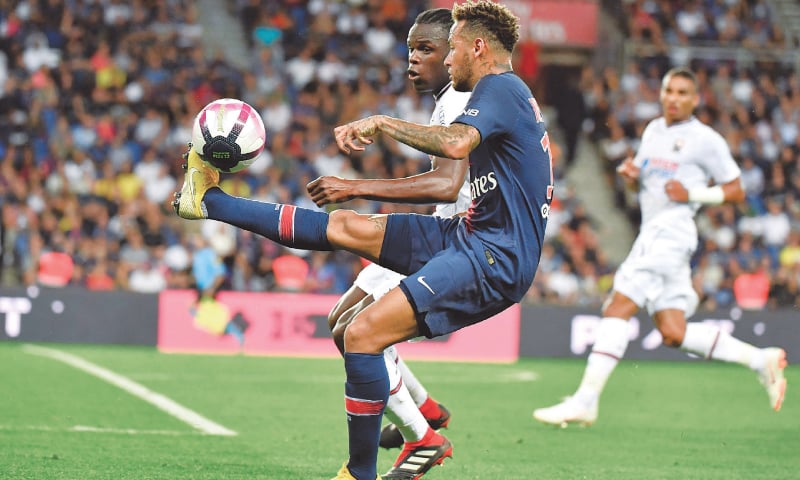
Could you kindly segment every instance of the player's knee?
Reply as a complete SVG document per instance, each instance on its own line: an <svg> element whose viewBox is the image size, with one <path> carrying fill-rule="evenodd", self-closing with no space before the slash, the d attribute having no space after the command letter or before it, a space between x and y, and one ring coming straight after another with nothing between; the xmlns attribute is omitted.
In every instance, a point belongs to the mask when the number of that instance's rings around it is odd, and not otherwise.
<svg viewBox="0 0 800 480"><path fill-rule="evenodd" d="M362 216L353 210L340 209L330 213L327 229L328 238L333 243L339 243L353 237L353 233L358 223L362 220Z"/></svg>
<svg viewBox="0 0 800 480"><path fill-rule="evenodd" d="M627 308L622 308L620 304L612 301L607 301L603 306L601 311L603 317L609 317L627 319L631 316Z"/></svg>
<svg viewBox="0 0 800 480"><path fill-rule="evenodd" d="M371 326L374 322L370 321L368 310L367 312L362 312L348 323L344 329L343 336L343 347L347 352L362 353L378 353L383 350L383 346L377 345L375 332L373 331Z"/></svg>
<svg viewBox="0 0 800 480"><path fill-rule="evenodd" d="M675 348L680 347L683 342L685 331L686 330L679 325L673 324L663 324L658 328L662 336L662 343L666 346Z"/></svg>
<svg viewBox="0 0 800 480"><path fill-rule="evenodd" d="M615 291L609 296L603 304L601 310L603 317L621 318L627 320L631 318L638 310L638 306L629 298Z"/></svg>

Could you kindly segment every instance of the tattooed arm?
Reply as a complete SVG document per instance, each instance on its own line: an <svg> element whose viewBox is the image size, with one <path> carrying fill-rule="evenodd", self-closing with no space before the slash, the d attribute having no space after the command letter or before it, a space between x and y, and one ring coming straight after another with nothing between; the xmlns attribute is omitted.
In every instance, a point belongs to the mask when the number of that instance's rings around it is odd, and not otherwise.
<svg viewBox="0 0 800 480"><path fill-rule="evenodd" d="M337 144L342 151L348 154L352 151L363 151L366 145L372 144L372 138L379 133L384 133L401 142L425 153L445 158L458 159L466 158L470 152L481 142L480 133L474 127L463 124L455 123L447 126L433 125L422 125L383 115L376 115L352 122L342 126L336 127L334 131Z"/></svg>

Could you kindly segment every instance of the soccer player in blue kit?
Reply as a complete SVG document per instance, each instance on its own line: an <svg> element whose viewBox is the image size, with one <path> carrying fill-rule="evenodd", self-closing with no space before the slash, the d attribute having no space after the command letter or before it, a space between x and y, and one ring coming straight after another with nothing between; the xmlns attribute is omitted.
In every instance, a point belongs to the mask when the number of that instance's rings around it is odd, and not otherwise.
<svg viewBox="0 0 800 480"><path fill-rule="evenodd" d="M346 250L408 276L398 286L356 315L344 332L345 400L349 438L349 458L334 479L376 480L378 445L382 416L389 393L388 376L382 353L388 346L422 335L429 337L444 335L489 318L521 300L531 285L538 263L554 187L548 137L541 113L528 87L512 72L511 55L519 37L519 19L506 7L488 0L469 0L452 8L454 24L449 35L450 52L445 59L455 90L473 92L464 112L449 125L421 125L381 115L369 117L335 128L335 138L342 152L364 149L379 132L433 156L469 160L472 204L465 216L446 218L413 214L365 215L344 209L328 213L229 196L218 188L219 172L203 162L193 149L189 153L185 181L173 204L179 216L189 219L211 218L257 233L288 247L315 250Z"/></svg>
<svg viewBox="0 0 800 480"><path fill-rule="evenodd" d="M448 426L452 415L446 407L434 399L404 361L394 345L383 351L389 379L390 393L384 414L390 422L381 431L380 446L384 448L402 448L389 471L382 475L382 480L416 478L453 456L453 444L437 430ZM468 172L468 162L430 156L431 170L405 177L388 179L354 178L350 179L324 175L306 185L312 200L320 207L360 198L398 203L425 204L435 203L433 215L446 218L467 211L472 202ZM430 124L446 125L462 113L472 93L453 90L444 60L449 51L448 38L453 21L451 9L436 8L420 12L408 32L408 77L416 93L432 95L435 101ZM352 318L398 285L404 276L377 264L371 263L360 271L352 286L340 298L328 317L334 341L340 351L344 352L344 331Z"/></svg>

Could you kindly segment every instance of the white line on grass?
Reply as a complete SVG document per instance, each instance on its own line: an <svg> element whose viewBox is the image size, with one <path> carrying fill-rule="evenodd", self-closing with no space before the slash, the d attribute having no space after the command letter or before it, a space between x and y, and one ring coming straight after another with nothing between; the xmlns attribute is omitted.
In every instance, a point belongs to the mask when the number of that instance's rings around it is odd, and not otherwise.
<svg viewBox="0 0 800 480"><path fill-rule="evenodd" d="M61 428L46 426L26 425L28 426L16 426L0 425L0 431L31 431L54 432L77 432L100 433L131 435L150 435L173 436L202 435L201 432L190 431L184 432L169 430L144 430L124 428L110 428L76 425L71 427Z"/></svg>
<svg viewBox="0 0 800 480"><path fill-rule="evenodd" d="M230 430L175 402L167 397L129 379L74 355L59 350L32 345L24 345L23 349L28 353L58 360L108 382L129 393L153 405L163 411L208 435L235 436L237 432Z"/></svg>

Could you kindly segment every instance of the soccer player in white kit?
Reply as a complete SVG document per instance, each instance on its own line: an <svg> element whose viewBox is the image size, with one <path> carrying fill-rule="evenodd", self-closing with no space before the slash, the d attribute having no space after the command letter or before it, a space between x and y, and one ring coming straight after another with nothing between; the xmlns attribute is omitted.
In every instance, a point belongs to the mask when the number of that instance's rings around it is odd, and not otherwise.
<svg viewBox="0 0 800 480"><path fill-rule="evenodd" d="M734 338L717 327L698 322L686 322L697 307L698 299L691 282L690 259L697 246L697 231L693 216L702 205L715 205L727 202L741 202L745 196L740 179L740 172L723 137L692 115L699 102L698 84L694 73L684 68L674 68L664 76L660 96L664 116L651 121L643 132L640 148L634 158L628 158L617 170L629 187L638 185L642 222L640 231L628 255L614 277L613 290L603 309L603 314L581 383L573 395L557 405L534 410L533 417L543 423L564 426L570 423L590 425L597 419L599 399L607 380L624 354L629 340L628 320L641 308L646 308L663 338L663 343L709 359L739 363L755 371L768 394L771 407L777 412L781 407L786 387L783 371L787 363L785 351L780 348L758 348Z"/></svg>
<svg viewBox="0 0 800 480"><path fill-rule="evenodd" d="M452 454L452 444L435 430L447 426L451 415L444 406L435 401L391 346L383 352L390 379L390 394L385 413L392 423L383 428L380 444L385 448L404 447L393 467L382 478L416 478ZM319 206L360 198L392 202L436 204L434 216L449 217L467 211L471 203L471 193L467 174L468 162L431 157L432 169L416 176L394 179L345 179L327 176L311 182L308 187L311 198ZM409 62L408 75L418 93L433 93L436 101L430 124L447 125L461 114L471 93L455 91L451 86L444 60L449 51L447 40L452 18L450 9L429 9L418 16L408 34ZM397 285L404 276L376 264L370 264L362 270L351 287L340 299L329 315L329 322L337 347L343 352L343 333L350 319Z"/></svg>

